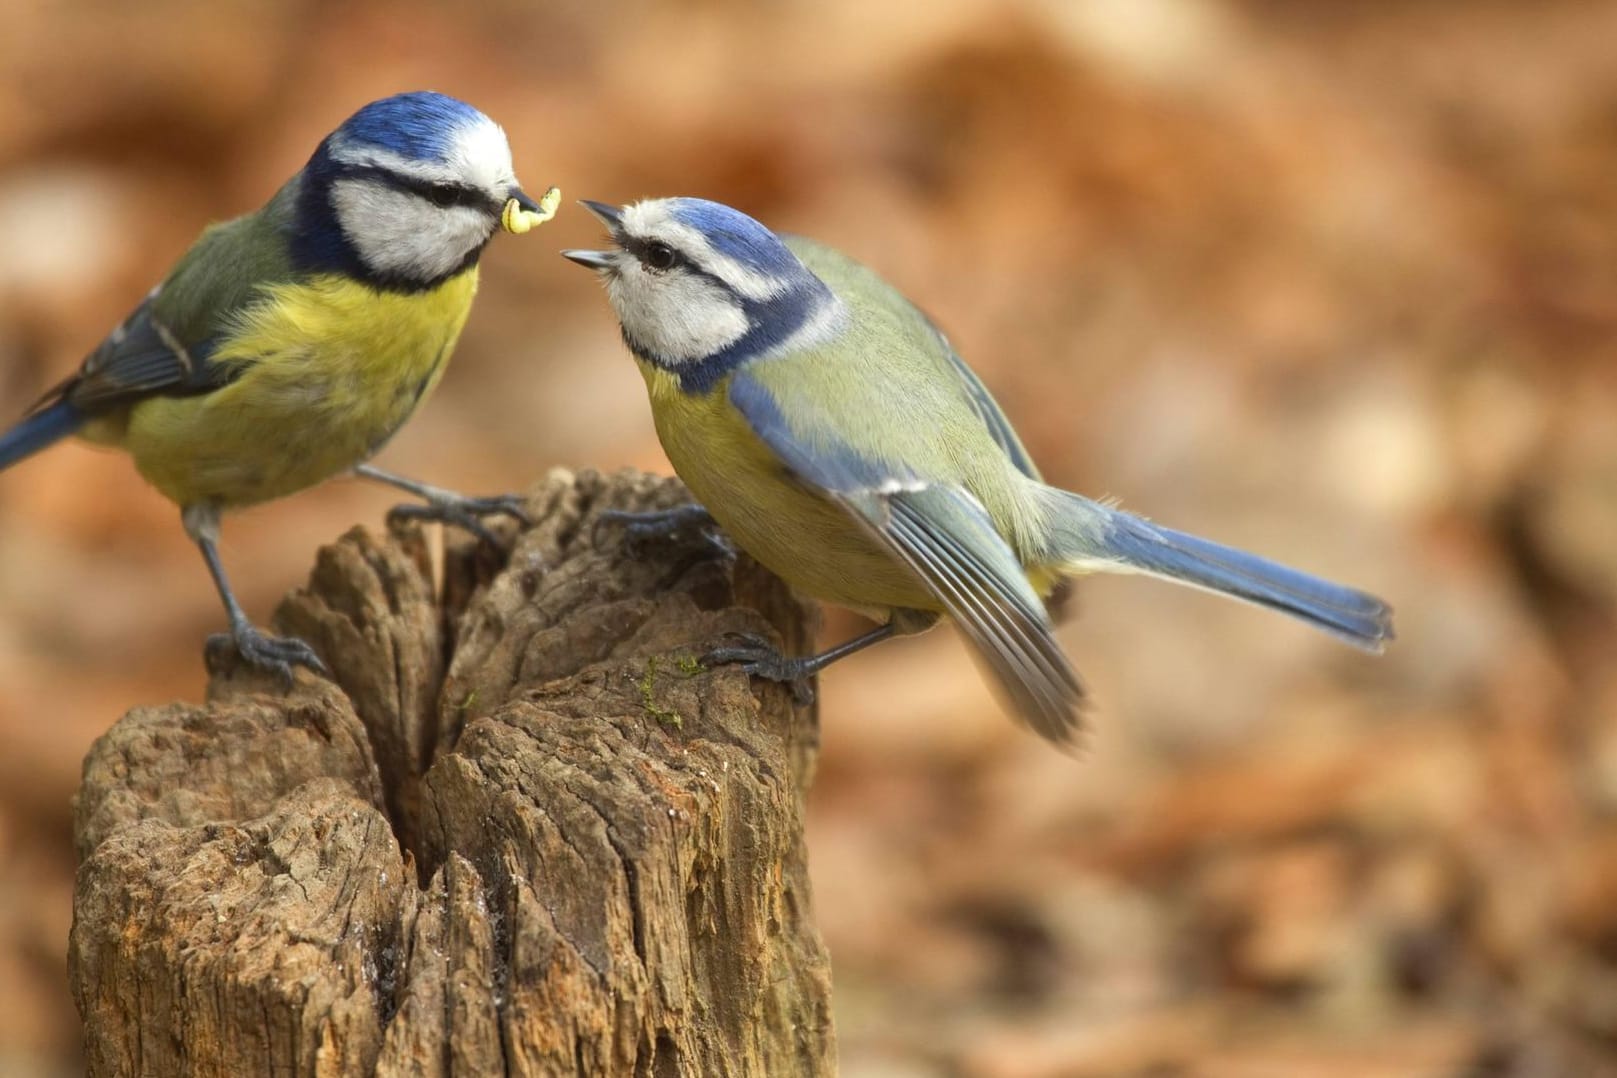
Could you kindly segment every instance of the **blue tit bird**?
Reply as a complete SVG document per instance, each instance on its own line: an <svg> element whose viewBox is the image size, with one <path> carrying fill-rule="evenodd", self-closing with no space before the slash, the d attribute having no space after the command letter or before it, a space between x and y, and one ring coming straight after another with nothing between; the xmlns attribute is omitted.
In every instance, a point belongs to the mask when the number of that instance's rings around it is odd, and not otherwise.
<svg viewBox="0 0 1617 1078"><path fill-rule="evenodd" d="M959 626L1015 714L1043 737L1065 744L1079 731L1084 689L1056 640L1044 599L1069 576L1101 571L1148 574L1281 610L1366 651L1379 652L1393 635L1390 607L1376 597L1143 519L1114 507L1045 484L1002 410L935 325L888 283L852 258L804 238L779 236L738 210L706 200L672 197L620 207L584 202L610 229L612 249L562 252L599 275L647 386L658 436L674 467L705 511L747 552L801 593L864 612L880 626L818 656L785 659L761 639L715 650L710 659L742 663L751 674L798 685L835 660L893 636L925 630L945 614ZM688 506L668 513L630 516L638 535L688 527L702 510Z"/></svg>
<svg viewBox="0 0 1617 1078"><path fill-rule="evenodd" d="M290 494L345 472L388 483L426 500L395 511L486 532L479 518L492 513L521 514L516 499L471 499L382 471L366 463L416 410L440 378L468 315L477 284L479 255L498 228L520 234L550 218L560 197L553 188L536 204L518 185L504 131L476 108L440 93L412 91L368 103L321 142L307 163L259 210L207 228L166 277L69 377L45 394L18 424L0 436L0 469L72 434L129 452L140 475L181 508L183 526L201 551L230 618L230 637L243 659L289 678L294 664L322 670L318 656L301 640L271 636L253 627L232 592L216 549L221 513Z"/></svg>

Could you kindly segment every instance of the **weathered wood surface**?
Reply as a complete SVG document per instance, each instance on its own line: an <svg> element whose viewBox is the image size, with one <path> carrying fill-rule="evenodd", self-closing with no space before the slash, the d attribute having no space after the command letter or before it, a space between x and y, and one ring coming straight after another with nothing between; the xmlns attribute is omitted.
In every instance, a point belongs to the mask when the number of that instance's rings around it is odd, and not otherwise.
<svg viewBox="0 0 1617 1078"><path fill-rule="evenodd" d="M828 959L811 920L800 810L817 743L813 712L794 709L788 692L728 669L702 670L691 659L730 630L776 631L792 649L806 645L807 614L750 561L728 562L695 543L627 551L615 529L593 527L599 509L673 505L684 497L677 484L642 476L556 473L529 498L533 526L515 534L507 559L452 545L435 588L424 538L410 529L384 540L358 528L321 552L307 587L284 601L276 621L318 647L338 685L300 674L293 689L217 662L205 703L134 709L90 751L75 812L80 861L69 962L92 1075L632 1075L636 1076L819 1075L834 1071Z"/></svg>

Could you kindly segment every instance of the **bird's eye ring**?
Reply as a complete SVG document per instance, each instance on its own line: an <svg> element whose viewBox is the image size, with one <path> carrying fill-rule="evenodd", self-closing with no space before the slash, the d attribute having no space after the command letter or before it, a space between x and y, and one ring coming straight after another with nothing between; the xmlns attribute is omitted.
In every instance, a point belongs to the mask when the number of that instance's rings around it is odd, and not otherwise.
<svg viewBox="0 0 1617 1078"><path fill-rule="evenodd" d="M644 260L647 266L655 270L666 270L672 267L677 259L675 251L668 245L659 241L655 241L647 245L644 255Z"/></svg>
<svg viewBox="0 0 1617 1078"><path fill-rule="evenodd" d="M456 204L459 200L460 192L454 184L446 183L434 183L429 186L427 193L428 200L434 205L440 208L447 208Z"/></svg>

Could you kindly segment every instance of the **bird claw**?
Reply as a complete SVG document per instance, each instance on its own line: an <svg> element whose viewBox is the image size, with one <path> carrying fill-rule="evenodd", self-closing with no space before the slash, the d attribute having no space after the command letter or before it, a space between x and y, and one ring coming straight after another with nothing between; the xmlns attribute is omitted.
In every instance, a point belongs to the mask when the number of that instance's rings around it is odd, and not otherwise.
<svg viewBox="0 0 1617 1078"><path fill-rule="evenodd" d="M242 660L252 666L274 673L288 689L293 685L293 666L304 666L320 676L329 676L328 668L309 644L298 638L273 636L247 624L236 625L230 633L217 633L209 636L206 643L207 651L211 654L233 647Z"/></svg>
<svg viewBox="0 0 1617 1078"><path fill-rule="evenodd" d="M798 706L807 707L816 699L813 678L815 672L811 659L787 658L766 638L756 633L739 632L728 634L738 643L711 649L701 658L704 665L737 665L750 676L788 685Z"/></svg>
<svg viewBox="0 0 1617 1078"><path fill-rule="evenodd" d="M480 541L494 547L502 545L499 539L481 518L491 516L508 516L523 525L531 524L523 497L515 495L476 497L444 492L431 496L424 503L404 503L393 507L388 514L389 522L411 520L435 522L458 527L472 534Z"/></svg>
<svg viewBox="0 0 1617 1078"><path fill-rule="evenodd" d="M693 531L719 556L730 557L735 553L726 540L716 532L717 523L704 507L692 503L662 510L640 511L609 509L599 512L593 527L592 540L598 543L604 527L615 525L623 527L625 545L632 553L641 554L653 543L675 540Z"/></svg>

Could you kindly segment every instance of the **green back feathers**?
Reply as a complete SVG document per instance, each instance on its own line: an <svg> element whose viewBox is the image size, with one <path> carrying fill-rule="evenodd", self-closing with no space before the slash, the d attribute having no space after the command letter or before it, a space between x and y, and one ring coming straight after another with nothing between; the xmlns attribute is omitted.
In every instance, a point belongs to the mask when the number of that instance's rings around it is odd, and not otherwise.
<svg viewBox="0 0 1617 1078"><path fill-rule="evenodd" d="M784 417L795 429L811 439L816 431L835 431L848 448L897 469L905 464L922 468L928 481L960 485L978 499L1019 551L1032 548L1039 511L1036 500L1022 496L1025 484L1014 481L1016 475L1036 482L1040 475L996 402L930 319L876 273L840 252L795 235L785 240L789 248L848 304L852 320L845 334L832 342L789 357L753 364L748 372L789 406ZM883 398L903 402L903 414L928 417L925 423L894 423L894 410L878 406ZM801 407L821 410L819 418L792 414Z"/></svg>
<svg viewBox="0 0 1617 1078"><path fill-rule="evenodd" d="M208 227L168 275L153 303L153 315L171 330L180 342L191 347L229 330L241 311L256 299L262 287L293 280L288 238L300 180L294 177L260 210Z"/></svg>
<svg viewBox="0 0 1617 1078"><path fill-rule="evenodd" d="M35 405L36 409L64 399L87 419L114 413L151 396L187 396L214 391L234 378L234 369L210 361L217 344L238 328L242 315L269 286L293 279L286 241L298 180L285 186L264 209L207 228L160 285L85 360L79 371L52 389Z"/></svg>

